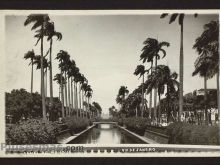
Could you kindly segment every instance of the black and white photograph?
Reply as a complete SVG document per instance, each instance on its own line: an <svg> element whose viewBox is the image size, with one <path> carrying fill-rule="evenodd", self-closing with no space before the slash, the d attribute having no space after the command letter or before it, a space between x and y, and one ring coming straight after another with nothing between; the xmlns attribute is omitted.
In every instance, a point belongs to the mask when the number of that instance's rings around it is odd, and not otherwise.
<svg viewBox="0 0 220 165"><path fill-rule="evenodd" d="M8 12L4 14L4 51L4 80L5 84L3 94L4 99L3 116L0 117L4 123L1 132L4 136L5 146L22 145L55 145L86 146L90 148L102 146L103 150L106 146L115 148L120 147L122 153L128 151L130 146L134 147L131 151L157 152L169 151L173 152L208 151L220 152L220 103L219 74L220 70L219 47L219 12L185 11L166 11L160 10L147 12L112 11L104 12L87 11L68 12L42 11Z"/></svg>

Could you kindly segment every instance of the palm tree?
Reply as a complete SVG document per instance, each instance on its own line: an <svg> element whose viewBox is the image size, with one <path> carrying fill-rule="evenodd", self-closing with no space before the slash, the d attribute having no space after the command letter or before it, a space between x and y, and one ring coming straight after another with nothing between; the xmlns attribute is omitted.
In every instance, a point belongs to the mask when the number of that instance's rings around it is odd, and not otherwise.
<svg viewBox="0 0 220 165"><path fill-rule="evenodd" d="M119 89L118 94L116 98L116 102L120 105L121 105L121 109L123 104L123 103L125 99L126 94L130 93L129 92L129 91L126 86L121 86Z"/></svg>
<svg viewBox="0 0 220 165"><path fill-rule="evenodd" d="M61 97L62 111L62 117L65 117L64 107L64 103L63 88L63 84L64 86L66 82L65 79L62 74L57 74L55 75L53 80L54 80L55 82L56 80L59 85L60 93L61 93Z"/></svg>
<svg viewBox="0 0 220 165"><path fill-rule="evenodd" d="M145 45L142 50L142 54L140 56L140 60L144 60L143 61L144 64L147 60L147 62L151 62L151 66L150 68L152 74L152 69L154 57L155 59L155 67L157 67L157 60L160 59L160 52L161 52L163 56L162 57L163 59L166 55L166 51L162 48L165 47L165 46L168 47L171 45L169 43L164 41L160 42L156 39L152 38L148 38L144 41L144 45ZM157 88L155 88L154 93L154 114L153 118L156 119L156 114L157 96ZM150 94L150 113L151 111L152 94Z"/></svg>
<svg viewBox="0 0 220 165"><path fill-rule="evenodd" d="M74 76L74 80L75 94L75 102L77 114L77 115L79 118L81 114L80 113L80 108L78 102L79 104L78 95L78 82L80 81L80 77L81 75L78 68L77 68L75 73Z"/></svg>
<svg viewBox="0 0 220 165"><path fill-rule="evenodd" d="M80 107L79 105L80 108L81 116L84 117L83 108L83 104L82 106L83 102L83 99L82 86L84 83L85 82L88 80L83 76L85 75L81 74L79 78L79 103Z"/></svg>
<svg viewBox="0 0 220 165"><path fill-rule="evenodd" d="M66 51L60 50L60 51L57 55L56 59L60 62L59 65L59 67L61 71L61 75L63 75L64 72L65 80L66 81L66 72L68 71L67 60L68 62L70 57L69 55ZM65 90L65 94L66 108L67 110L67 97L66 82L64 88ZM61 91L63 91L63 85L61 87ZM64 98L62 95L63 99L64 101ZM62 81L62 79L60 80ZM60 83L62 84L64 83ZM63 106L62 108L64 108Z"/></svg>
<svg viewBox="0 0 220 165"><path fill-rule="evenodd" d="M25 53L24 58L25 60L29 59L32 61L28 64L30 65L31 63L31 96L33 92L33 61L35 57L35 54L33 48L32 51L27 51L29 52Z"/></svg>
<svg viewBox="0 0 220 165"><path fill-rule="evenodd" d="M84 111L85 111L84 108L85 105L84 104L85 100L84 102L84 97L86 93L86 90L88 85L88 81L85 81L81 86L81 90L83 91L82 96L83 110ZM87 118L87 113L85 113L86 115Z"/></svg>
<svg viewBox="0 0 220 165"><path fill-rule="evenodd" d="M175 13L171 15L169 22L169 24L173 23L177 18L178 16L178 20L180 27L180 57L179 64L180 62L179 69L179 81L180 85L179 92L179 113L178 120L181 121L181 117L183 110L183 78L184 72L183 74L184 68L184 63L183 46L183 30L184 16L186 16L182 13L178 14L179 13ZM166 13L165 13L161 15L160 18L164 18L169 15ZM194 17L197 17L197 14L194 14Z"/></svg>
<svg viewBox="0 0 220 165"><path fill-rule="evenodd" d="M50 107L53 106L53 85L52 76L53 78L52 71L52 50L53 38L54 36L58 38L56 39L60 41L62 38L62 34L60 32L56 32L54 28L54 23L52 22L47 22L46 27L47 42L48 41L50 41L50 46L49 50L50 54L49 56L49 60L50 66L49 64L50 76Z"/></svg>
<svg viewBox="0 0 220 165"><path fill-rule="evenodd" d="M157 67L153 69L152 74L148 76L148 80L146 81L146 85L147 93L149 93L155 88L159 89L158 90L159 99L159 103L160 103L160 99L162 94L164 94L165 87L166 89L166 95L168 102L168 108L169 106L169 102L171 97L171 94L174 93L175 93L177 87L178 90L179 84L176 79L177 79L178 76L176 72L171 73L170 69L168 66L162 65L158 65ZM169 108L168 109L168 121L169 123L170 112ZM159 116L160 114L160 106L159 108ZM160 116L159 117L160 119Z"/></svg>
<svg viewBox="0 0 220 165"><path fill-rule="evenodd" d="M49 21L49 16L46 14L32 14L28 16L27 17L27 18L24 23L24 26L26 26L30 24L30 23L34 23L34 24L31 29L32 30L36 30L34 29L40 28L40 31L44 31L45 28L44 27L45 23ZM41 71L41 88L42 102L43 118L44 120L48 119L46 117L46 108L45 101L44 84L44 71L42 66ZM38 41L41 40L41 65L43 65L43 40L44 36L43 35L39 37Z"/></svg>
<svg viewBox="0 0 220 165"><path fill-rule="evenodd" d="M99 103L95 102L92 103L95 108L96 108L97 115L99 118L102 112L102 109Z"/></svg>
<svg viewBox="0 0 220 165"><path fill-rule="evenodd" d="M215 75L216 75L217 81L217 91L218 107L219 113L218 111L219 117L220 120L220 111L219 84L219 58L219 51L218 53L219 45L219 37L218 39L219 33L219 25L218 21L212 21L204 25L204 30L202 34L197 38L193 47L198 53L200 57L198 57L197 62L197 64L200 60L200 64L202 62L206 63L208 57L208 62L210 62L211 63L209 67L209 78L211 73L211 77Z"/></svg>
<svg viewBox="0 0 220 165"><path fill-rule="evenodd" d="M87 103L88 105L90 105L90 98L92 97L92 93L93 91L90 85L87 85L86 91ZM89 110L91 110L90 107L91 106L88 106L89 109L88 110L89 118L91 118L91 111Z"/></svg>
<svg viewBox="0 0 220 165"><path fill-rule="evenodd" d="M71 60L70 63L69 69L67 75L68 73L68 80L70 77L70 81L71 87L70 86L71 98L70 97L69 101L71 104L71 110L73 113L73 107L74 109L73 102L73 83L72 85L73 81L73 77L75 73L76 65L74 60Z"/></svg>
<svg viewBox="0 0 220 165"><path fill-rule="evenodd" d="M144 83L144 75L147 71L148 73L148 70L145 70L145 66L143 65L138 65L135 70L134 75L137 75L135 76L140 75L139 78L142 76L142 83L143 85ZM143 117L144 107L144 91L143 87L145 86L142 85L142 104L141 117Z"/></svg>
<svg viewBox="0 0 220 165"><path fill-rule="evenodd" d="M208 120L207 103L207 79L209 79L213 77L215 75L213 71L212 73L213 67L213 62L210 57L207 57L205 53L204 55L200 55L197 59L195 63L195 70L192 75L194 76L198 74L202 77L204 77L204 98L205 108L204 106L205 112L206 123L207 125L209 121Z"/></svg>
<svg viewBox="0 0 220 165"><path fill-rule="evenodd" d="M46 58L44 56L43 59L43 66L44 74L45 78L44 76L45 81L44 88L45 86L44 92L45 90L45 96L47 96L47 69L49 66L49 64ZM33 59L33 65L37 65L36 69L41 69L41 56L39 55L35 55L35 57Z"/></svg>

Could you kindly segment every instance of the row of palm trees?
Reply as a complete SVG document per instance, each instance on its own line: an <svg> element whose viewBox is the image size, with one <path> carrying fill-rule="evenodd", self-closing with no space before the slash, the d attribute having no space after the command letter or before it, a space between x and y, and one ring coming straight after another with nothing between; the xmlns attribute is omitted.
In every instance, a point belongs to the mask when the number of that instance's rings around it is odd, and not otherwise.
<svg viewBox="0 0 220 165"><path fill-rule="evenodd" d="M143 118L144 110L147 108L145 94L149 94L149 118L159 121L161 113L160 109L160 103L161 95L165 94L167 103L168 122L170 115L170 102L175 96L175 100L179 100L179 105L178 120L181 121L181 116L183 112L183 72L184 68L183 53L183 30L184 14L176 14L171 15L169 23L173 22L178 18L181 29L180 42L180 62L179 81L177 81L178 75L176 72L171 72L169 67L164 65L158 65L158 59L166 57L166 52L165 47L169 47L171 45L169 43L164 41L160 42L156 39L152 38L147 38L144 42L144 46L141 53L140 58L145 65L146 61L150 66L149 68L143 65L138 65L135 70L134 74L137 76L142 77L142 84L136 89L126 98L124 96L120 97L120 90L126 87L122 86L119 91L116 102L122 105L124 104L124 111L129 111L129 109L134 109L138 107L138 105L141 110L141 115ZM218 38L219 36L219 27L217 21L212 21L204 26L204 31L201 36L197 38L193 47L195 49L196 49L199 55L195 63L195 70L192 75L194 76L197 74L204 78L205 100L207 100L207 79L212 77L216 75L217 78L218 108L220 112L219 85L219 52L218 54L219 46ZM154 89L154 107L152 113L152 93ZM206 119L208 118L207 113L207 109L205 105ZM162 14L161 18L165 17L169 14ZM157 106L157 94L159 99L159 103ZM197 13L193 16L197 17ZM147 80L144 80L146 76Z"/></svg>
<svg viewBox="0 0 220 165"><path fill-rule="evenodd" d="M43 119L45 120L47 119L46 115L47 111L46 108L47 86L47 73L49 68L50 95L49 106L49 111L51 111L53 106L53 80L56 81L59 85L60 91L62 107L62 117L69 116L74 113L73 112L75 109L77 117L86 117L85 116L91 117L95 114L101 113L101 107L96 105L99 103L93 102L93 105L90 104L90 100L92 96L92 89L84 75L79 72L79 69L76 65L74 60L70 60L70 56L67 51L62 50L57 54L56 58L59 62L60 73L56 74L53 79L52 64L52 60L53 40L55 36L59 42L62 38L62 33L55 31L54 21L53 23L47 14L30 14L24 22L24 26L31 24L33 24L31 30L35 30L35 36L33 37L37 38L36 47L40 41L40 55L35 54L34 50L28 51L24 56L25 59L30 59L31 71L31 95L33 92L33 67L36 63L37 69L41 69L41 88ZM45 36L49 44L49 49L44 55L44 42ZM45 58L49 55L49 59ZM93 111L87 111L93 109ZM87 112L83 115L86 110Z"/></svg>
<svg viewBox="0 0 220 165"><path fill-rule="evenodd" d="M73 110L76 110L76 116L81 117L87 116L87 113L84 114L85 110L84 111L84 106L89 107L90 103L90 98L92 97L92 93L93 91L91 87L88 83L88 81L83 74L81 74L79 69L76 65L75 61L74 60L70 60L70 56L67 51L62 50L61 49L59 53L58 53L56 58L59 62L60 73L56 74L54 80L59 84L62 104L62 116L64 117L67 115L71 115L73 112ZM94 113L92 110L91 115L89 112L89 116L90 118L93 113ZM64 104L66 108L66 112L65 114L64 108ZM83 103L86 102L87 104Z"/></svg>

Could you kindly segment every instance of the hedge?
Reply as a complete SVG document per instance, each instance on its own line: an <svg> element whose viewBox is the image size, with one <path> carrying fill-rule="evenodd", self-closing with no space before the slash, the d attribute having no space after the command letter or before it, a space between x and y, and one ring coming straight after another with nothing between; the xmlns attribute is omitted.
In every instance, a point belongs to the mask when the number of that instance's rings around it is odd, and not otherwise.
<svg viewBox="0 0 220 165"><path fill-rule="evenodd" d="M48 121L44 121L41 119L28 119L28 120L6 127L6 143L9 144L15 145L22 144L52 144L56 143L56 134L59 132L57 124Z"/></svg>
<svg viewBox="0 0 220 165"><path fill-rule="evenodd" d="M85 118L79 118L74 116L72 117L68 117L64 118L64 121L72 132L75 133L81 132L82 131L86 129L91 122L87 119Z"/></svg>
<svg viewBox="0 0 220 165"><path fill-rule="evenodd" d="M167 133L169 136L169 144L186 144L205 145L218 145L220 144L218 135L218 131L219 131L217 126L193 125L186 123L178 122L172 124L167 127Z"/></svg>
<svg viewBox="0 0 220 165"><path fill-rule="evenodd" d="M137 117L133 117L129 118L124 118L123 122L127 129L136 133L143 136L145 132L145 130L148 124L149 126L150 124L150 120L145 118Z"/></svg>

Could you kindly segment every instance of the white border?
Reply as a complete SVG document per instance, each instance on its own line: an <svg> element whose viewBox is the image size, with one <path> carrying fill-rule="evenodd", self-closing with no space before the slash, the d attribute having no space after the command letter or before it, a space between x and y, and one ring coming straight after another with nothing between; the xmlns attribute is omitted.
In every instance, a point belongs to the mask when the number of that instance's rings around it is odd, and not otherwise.
<svg viewBox="0 0 220 165"><path fill-rule="evenodd" d="M0 119L1 117L0 124L0 138L1 142L5 142L5 120L4 116L5 111L4 102L4 92L5 83L4 79L5 75L5 34L5 29L4 23L5 19L4 19L6 15L27 15L33 13L47 13L50 15L110 15L145 15L168 13L176 13L174 12L181 13L192 14L196 13L201 14L219 14L220 10L196 10L191 10L0 10L0 35L1 33L0 42L0 68L1 72L0 81ZM151 152L145 153L113 153L115 152L107 153L106 150L103 154L99 151L96 153L93 152L89 153L74 153L44 154L5 154L4 151L0 151L0 157L60 157L177 157L175 156L182 157L207 157L205 156L220 157L220 152L181 152L183 153L165 152L161 153L155 152L149 153ZM220 146L193 145L181 145L159 144L132 144L124 145L126 144L114 145L107 145L109 144L103 145L83 144L82 146L87 147L95 147L93 148L100 147L139 147L152 147L184 148L195 148L210 149L208 148L216 149L220 149ZM81 146L80 144L74 145L70 144L64 145L62 146Z"/></svg>

